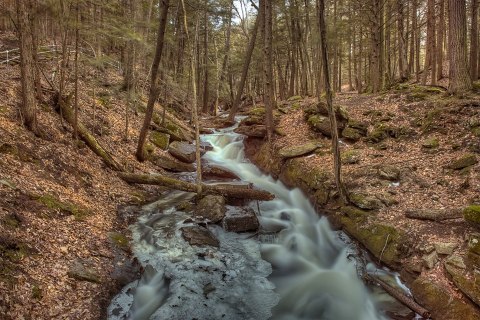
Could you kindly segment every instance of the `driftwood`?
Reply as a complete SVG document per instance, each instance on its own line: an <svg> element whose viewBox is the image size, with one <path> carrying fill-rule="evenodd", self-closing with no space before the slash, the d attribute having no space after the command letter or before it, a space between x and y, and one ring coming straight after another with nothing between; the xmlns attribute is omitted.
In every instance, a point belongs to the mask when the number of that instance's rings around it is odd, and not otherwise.
<svg viewBox="0 0 480 320"><path fill-rule="evenodd" d="M104 149L96 139L82 123L79 120L77 124L78 128L78 132L79 136L87 145L94 153L101 157L106 164L111 168L118 171L123 171L122 165L121 165ZM75 121L74 110L69 105L69 99L66 100L58 98L58 104L57 102L58 111L69 124L73 126L75 125Z"/></svg>
<svg viewBox="0 0 480 320"><path fill-rule="evenodd" d="M457 219L462 217L462 210L453 208L451 209L425 210L407 210L405 213L405 217L413 219L426 220L435 221L437 222L446 220Z"/></svg>
<svg viewBox="0 0 480 320"><path fill-rule="evenodd" d="M431 316L429 311L424 308L417 303L412 298L408 296L398 289L393 287L379 278L373 275L365 274L364 277L367 281L377 283L389 294L410 309L421 316L425 319L430 319Z"/></svg>
<svg viewBox="0 0 480 320"><path fill-rule="evenodd" d="M154 185L158 185L173 189L191 192L197 192L197 188L196 184L179 180L159 174L136 174L119 172L119 177L129 183ZM259 200L265 201L274 199L274 195L266 191L262 190L247 188L243 186L227 185L212 185L202 184L202 192L209 194L218 194L227 197L244 199Z"/></svg>

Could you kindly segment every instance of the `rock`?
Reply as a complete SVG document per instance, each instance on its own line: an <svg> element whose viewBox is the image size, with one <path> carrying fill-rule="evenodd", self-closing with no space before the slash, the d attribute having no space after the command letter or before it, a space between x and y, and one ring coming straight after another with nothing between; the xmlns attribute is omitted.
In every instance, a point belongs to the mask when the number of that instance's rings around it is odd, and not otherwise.
<svg viewBox="0 0 480 320"><path fill-rule="evenodd" d="M336 118L338 121L343 122L348 121L349 117L348 113L345 108L345 107L336 105L338 106L334 106ZM328 117L329 113L328 114L328 109L326 103L322 101L320 101L315 105L316 109L316 113Z"/></svg>
<svg viewBox="0 0 480 320"><path fill-rule="evenodd" d="M376 125L373 129L373 130L368 133L366 138L367 142L378 143L384 140L389 137L388 131L388 127L383 124L379 124L381 125Z"/></svg>
<svg viewBox="0 0 480 320"><path fill-rule="evenodd" d="M317 141L309 141L304 144L296 146L288 146L283 148L279 150L279 156L283 158L291 158L306 155L316 150L321 147L322 147L322 144Z"/></svg>
<svg viewBox="0 0 480 320"><path fill-rule="evenodd" d="M331 137L332 136L331 125L329 119L323 116L317 115L313 115L308 118L307 122L311 128L315 131L319 132L327 137Z"/></svg>
<svg viewBox="0 0 480 320"><path fill-rule="evenodd" d="M350 195L350 199L353 204L358 207L362 209L371 210L379 209L383 207L382 203L378 198L364 194L360 193L353 193L351 194Z"/></svg>
<svg viewBox="0 0 480 320"><path fill-rule="evenodd" d="M452 255L446 259L445 263L454 267L462 269L466 269L466 266L462 257L458 255Z"/></svg>
<svg viewBox="0 0 480 320"><path fill-rule="evenodd" d="M480 226L480 205L470 205L463 210L463 215L465 220L474 224L478 226Z"/></svg>
<svg viewBox="0 0 480 320"><path fill-rule="evenodd" d="M161 117L155 116L153 118L154 123L156 123L159 127L157 131L158 131L169 134L170 136L170 140L173 141L183 141L192 142L193 140L193 136L189 131L185 130L179 125L173 122L168 119L165 119L165 121L162 125L162 121Z"/></svg>
<svg viewBox="0 0 480 320"><path fill-rule="evenodd" d="M350 128L356 129L359 133L363 136L367 135L368 123L358 121L350 118L346 126Z"/></svg>
<svg viewBox="0 0 480 320"><path fill-rule="evenodd" d="M383 192L381 193L376 195L376 196L384 205L388 207L394 205L398 204L399 202L393 195L388 192Z"/></svg>
<svg viewBox="0 0 480 320"><path fill-rule="evenodd" d="M226 209L225 206L225 199L223 196L215 195L206 195L201 199L197 205L195 216L196 215L208 220L213 223L216 223L220 221L224 218Z"/></svg>
<svg viewBox="0 0 480 320"><path fill-rule="evenodd" d="M435 266L438 261L438 255L436 251L434 251L424 256L423 255L422 260L423 262L425 267L429 269L431 269Z"/></svg>
<svg viewBox="0 0 480 320"><path fill-rule="evenodd" d="M266 135L266 126L264 125L254 125L250 126L242 126L235 129L234 132L240 134L246 135L248 137L260 138L264 138Z"/></svg>
<svg viewBox="0 0 480 320"><path fill-rule="evenodd" d="M456 243L444 242L436 242L434 244L436 252L441 255L451 255L455 249L458 245Z"/></svg>
<svg viewBox="0 0 480 320"><path fill-rule="evenodd" d="M168 150L171 155L179 160L184 162L187 163L194 163L196 159L196 149L194 145L186 142L173 141L170 145Z"/></svg>
<svg viewBox="0 0 480 320"><path fill-rule="evenodd" d="M207 128L201 127L199 131L201 135L202 134L213 134L214 132L214 130L210 128Z"/></svg>
<svg viewBox="0 0 480 320"><path fill-rule="evenodd" d="M107 235L113 245L114 245L120 249L121 249L127 252L130 251L130 246L128 238L122 234L117 232L109 232Z"/></svg>
<svg viewBox="0 0 480 320"><path fill-rule="evenodd" d="M418 303L430 311L432 315L432 319L451 320L456 320L460 319L465 320L471 320L480 319L480 312L472 305L452 296L449 292L449 290L439 283L424 276L421 276L412 283L411 288L413 294Z"/></svg>
<svg viewBox="0 0 480 320"><path fill-rule="evenodd" d="M355 150L348 150L341 153L341 160L342 164L355 164L359 162L360 160L360 154Z"/></svg>
<svg viewBox="0 0 480 320"><path fill-rule="evenodd" d="M287 101L292 102L302 100L302 97L300 96L292 96L288 98Z"/></svg>
<svg viewBox="0 0 480 320"><path fill-rule="evenodd" d="M459 170L476 164L478 161L475 155L473 154L467 154L455 160L447 166L447 168L455 170Z"/></svg>
<svg viewBox="0 0 480 320"><path fill-rule="evenodd" d="M326 188L322 188L315 191L314 196L314 201L316 204L323 205L327 204L329 200L330 194L329 190Z"/></svg>
<svg viewBox="0 0 480 320"><path fill-rule="evenodd" d="M266 122L265 121L264 115L251 115L247 117L240 121L239 127L246 126L258 125L262 125Z"/></svg>
<svg viewBox="0 0 480 320"><path fill-rule="evenodd" d="M72 278L76 279L80 281L86 281L95 283L99 283L101 282L100 277L97 272L93 269L89 267L88 267L80 260L76 260L73 264L69 269L67 273L68 276Z"/></svg>
<svg viewBox="0 0 480 320"><path fill-rule="evenodd" d="M156 131L151 131L149 139L151 143L152 143L159 148L163 150L167 150L169 145L170 138L169 134Z"/></svg>
<svg viewBox="0 0 480 320"><path fill-rule="evenodd" d="M200 148L202 155L205 153L214 149L210 142L204 141L200 141ZM195 146L195 143L194 144Z"/></svg>
<svg viewBox="0 0 480 320"><path fill-rule="evenodd" d="M227 210L226 215L223 221L223 226L225 230L233 232L240 232L255 231L259 228L259 223L257 217L255 213L252 208L246 207L233 207L229 206Z"/></svg>
<svg viewBox="0 0 480 320"><path fill-rule="evenodd" d="M194 245L201 246L208 245L210 246L219 247L219 241L214 235L211 231L204 227L198 226L190 226L186 227L183 227L180 229L185 240L191 244L189 245Z"/></svg>
<svg viewBox="0 0 480 320"><path fill-rule="evenodd" d="M473 274L466 275L470 272L465 272L465 264L463 269L455 266L451 264L445 263L445 268L448 274L456 286L468 297L478 306L480 306L480 272L474 269Z"/></svg>
<svg viewBox="0 0 480 320"><path fill-rule="evenodd" d="M391 181L398 181L400 177L400 170L397 168L393 166L389 165L386 165L379 168L378 169L378 174L380 178Z"/></svg>
<svg viewBox="0 0 480 320"><path fill-rule="evenodd" d="M202 177L206 179L230 179L228 180L234 179L232 180L240 179L236 174L226 169L224 169L220 167L209 165L203 165L202 168Z"/></svg>
<svg viewBox="0 0 480 320"><path fill-rule="evenodd" d="M166 170L174 172L195 172L195 168L193 164L189 163L182 162L172 157L172 158L162 155L158 155L160 156L154 156L149 158L150 161L156 165Z"/></svg>
<svg viewBox="0 0 480 320"><path fill-rule="evenodd" d="M426 149L434 149L439 147L439 142L437 138L429 138L431 139L424 140L422 143L422 147Z"/></svg>
<svg viewBox="0 0 480 320"><path fill-rule="evenodd" d="M360 130L354 128L348 127L346 127L342 132L342 137L346 139L347 140L354 142L359 141L363 136L363 135Z"/></svg>

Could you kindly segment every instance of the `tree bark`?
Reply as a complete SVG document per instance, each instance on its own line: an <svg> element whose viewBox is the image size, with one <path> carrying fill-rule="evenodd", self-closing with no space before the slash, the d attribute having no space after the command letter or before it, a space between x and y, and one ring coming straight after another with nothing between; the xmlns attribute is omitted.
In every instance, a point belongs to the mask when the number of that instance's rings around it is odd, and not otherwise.
<svg viewBox="0 0 480 320"><path fill-rule="evenodd" d="M471 0L471 19L470 42L470 69L471 77L472 81L476 81L478 78L478 0Z"/></svg>
<svg viewBox="0 0 480 320"><path fill-rule="evenodd" d="M427 81L428 74L429 74L431 68L431 82L433 86L436 82L436 75L435 77L436 66L434 62L435 60L434 58L436 53L435 46L435 0L427 0L427 33L426 54L423 73L422 78L422 84L425 85Z"/></svg>
<svg viewBox="0 0 480 320"><path fill-rule="evenodd" d="M444 53L443 55L444 49L444 44L445 38L444 40L445 20L445 0L439 0L439 12L437 26L437 60L436 58L437 66L437 80L443 79L443 67Z"/></svg>
<svg viewBox="0 0 480 320"><path fill-rule="evenodd" d="M147 137L149 127L153 114L154 106L158 96L158 85L157 80L159 67L162 55L164 44L164 39L166 27L167 17L169 6L169 0L159 0L160 13L159 18L159 23L155 56L152 65L150 84L149 100L148 101L144 121L140 133L136 153L137 160L143 162L145 159L144 145Z"/></svg>
<svg viewBox="0 0 480 320"><path fill-rule="evenodd" d="M195 184L179 180L158 174L142 174L122 173L124 172L118 174L120 178L129 183L139 184L158 185L173 189L189 192L194 192L198 193L197 185ZM275 198L274 195L266 191L256 189L252 189L239 186L229 185L212 185L202 184L202 192L209 194L219 194L227 197L265 201L271 200Z"/></svg>
<svg viewBox="0 0 480 320"><path fill-rule="evenodd" d="M273 111L275 100L273 86L274 86L273 71L273 61L272 38L272 28L273 30L272 21L273 17L272 16L273 6L272 0L263 0L265 8L265 35L264 39L265 75L265 116L267 135L267 139L270 143L272 140L274 128L273 117Z"/></svg>
<svg viewBox="0 0 480 320"><path fill-rule="evenodd" d="M456 93L464 91L471 90L473 85L468 69L466 49L466 0L448 0L449 26L449 33L448 37L450 54L450 66L449 75L450 81L448 89L449 93Z"/></svg>

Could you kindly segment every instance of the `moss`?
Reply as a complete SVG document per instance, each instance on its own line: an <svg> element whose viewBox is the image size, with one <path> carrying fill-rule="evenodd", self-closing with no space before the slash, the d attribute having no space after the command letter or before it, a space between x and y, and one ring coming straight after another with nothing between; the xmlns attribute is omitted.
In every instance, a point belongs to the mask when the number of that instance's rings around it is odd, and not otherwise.
<svg viewBox="0 0 480 320"><path fill-rule="evenodd" d="M340 209L341 213L347 216L351 219L357 222L361 222L365 221L368 216L370 215L368 212L352 206L345 206Z"/></svg>
<svg viewBox="0 0 480 320"><path fill-rule="evenodd" d="M91 213L86 209L76 205L70 202L63 202L54 196L47 194L40 196L32 196L36 201L42 204L51 210L57 211L71 215L75 216L75 220L82 221Z"/></svg>
<svg viewBox="0 0 480 320"><path fill-rule="evenodd" d="M292 96L287 99L287 101L292 102L290 101L295 101L302 100L302 97L297 95L298 96Z"/></svg>
<svg viewBox="0 0 480 320"><path fill-rule="evenodd" d="M120 233L116 232L111 232L107 234L112 243L119 248L125 251L128 251L130 248L129 241L127 237Z"/></svg>
<svg viewBox="0 0 480 320"><path fill-rule="evenodd" d="M388 126L381 124L375 126L373 130L369 133L368 134L366 140L373 143L377 143L382 141L386 139L389 135L388 134Z"/></svg>
<svg viewBox="0 0 480 320"><path fill-rule="evenodd" d="M264 107L257 107L252 109L247 113L250 115L260 116L264 116L266 111Z"/></svg>
<svg viewBox="0 0 480 320"><path fill-rule="evenodd" d="M463 210L464 219L468 221L472 222L480 226L480 205L470 205Z"/></svg>
<svg viewBox="0 0 480 320"><path fill-rule="evenodd" d="M439 147L439 140L436 138L430 138L422 142L422 147L426 149L435 149Z"/></svg>
<svg viewBox="0 0 480 320"><path fill-rule="evenodd" d="M293 103L291 107L293 110L297 110L301 108L301 104L298 102L294 102L296 103Z"/></svg>
<svg viewBox="0 0 480 320"><path fill-rule="evenodd" d="M170 135L156 131L152 131L150 134L149 139L154 145L163 150L164 150L168 149L170 139Z"/></svg>
<svg viewBox="0 0 480 320"><path fill-rule="evenodd" d="M455 160L450 164L449 163L448 168L455 170L461 170L461 169L469 167L476 164L478 161L475 155L473 154L466 154L461 157Z"/></svg>
<svg viewBox="0 0 480 320"><path fill-rule="evenodd" d="M480 125L479 127L475 127L471 129L471 133L476 137L480 137Z"/></svg>
<svg viewBox="0 0 480 320"><path fill-rule="evenodd" d="M145 148L146 153L148 154L152 154L154 152L155 148L152 144L148 143L146 143L144 148Z"/></svg>
<svg viewBox="0 0 480 320"><path fill-rule="evenodd" d="M438 120L442 120L442 116L443 110L439 109L435 109L430 111L421 119L421 129L423 133L427 133L435 130L437 127L435 124L437 119Z"/></svg>
<svg viewBox="0 0 480 320"><path fill-rule="evenodd" d="M342 164L355 164L359 162L360 160L360 156L357 150L348 150L341 153L341 160Z"/></svg>
<svg viewBox="0 0 480 320"><path fill-rule="evenodd" d="M348 127L346 127L342 132L342 137L348 140L353 141L357 141L361 139L363 135L362 135L361 131L354 128Z"/></svg>
<svg viewBox="0 0 480 320"><path fill-rule="evenodd" d="M373 196L368 195L361 193L351 193L349 197L350 197L351 202L356 206L362 209L371 210L373 210L378 209L382 207L382 203L380 200Z"/></svg>
<svg viewBox="0 0 480 320"><path fill-rule="evenodd" d="M37 285L34 285L32 288L32 298L36 299L37 300L41 300L43 296L43 291L41 287Z"/></svg>
<svg viewBox="0 0 480 320"><path fill-rule="evenodd" d="M1 219L2 224L6 226L7 227L14 229L20 227L22 222L20 218L20 217L15 214L9 214L7 215Z"/></svg>

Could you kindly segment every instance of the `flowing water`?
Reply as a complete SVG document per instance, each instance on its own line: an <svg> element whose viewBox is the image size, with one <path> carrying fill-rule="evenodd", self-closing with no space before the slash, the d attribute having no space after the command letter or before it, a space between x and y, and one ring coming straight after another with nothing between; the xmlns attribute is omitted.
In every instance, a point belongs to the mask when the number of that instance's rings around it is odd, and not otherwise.
<svg viewBox="0 0 480 320"><path fill-rule="evenodd" d="M242 137L229 128L201 138L213 146L214 150L203 155L206 161L234 172L244 181L275 194L276 200L250 204L255 211L260 211L259 219L263 235L257 240L248 234L230 233L215 225L208 227L220 241L220 248L191 246L182 239L180 228L195 224L181 204L192 198L194 194L175 191L170 193L158 201L143 208L144 213L132 228L134 253L145 269L142 279L129 284L113 299L108 311L110 319L256 319L285 319L364 320L387 319L382 309L400 309L390 297L376 289L372 293L359 278L359 269L377 274L401 286L396 276L369 263L365 265L353 257L359 253L344 233L332 231L326 218L319 217L305 195L298 189L289 190L283 183L263 173L245 158Z"/></svg>

